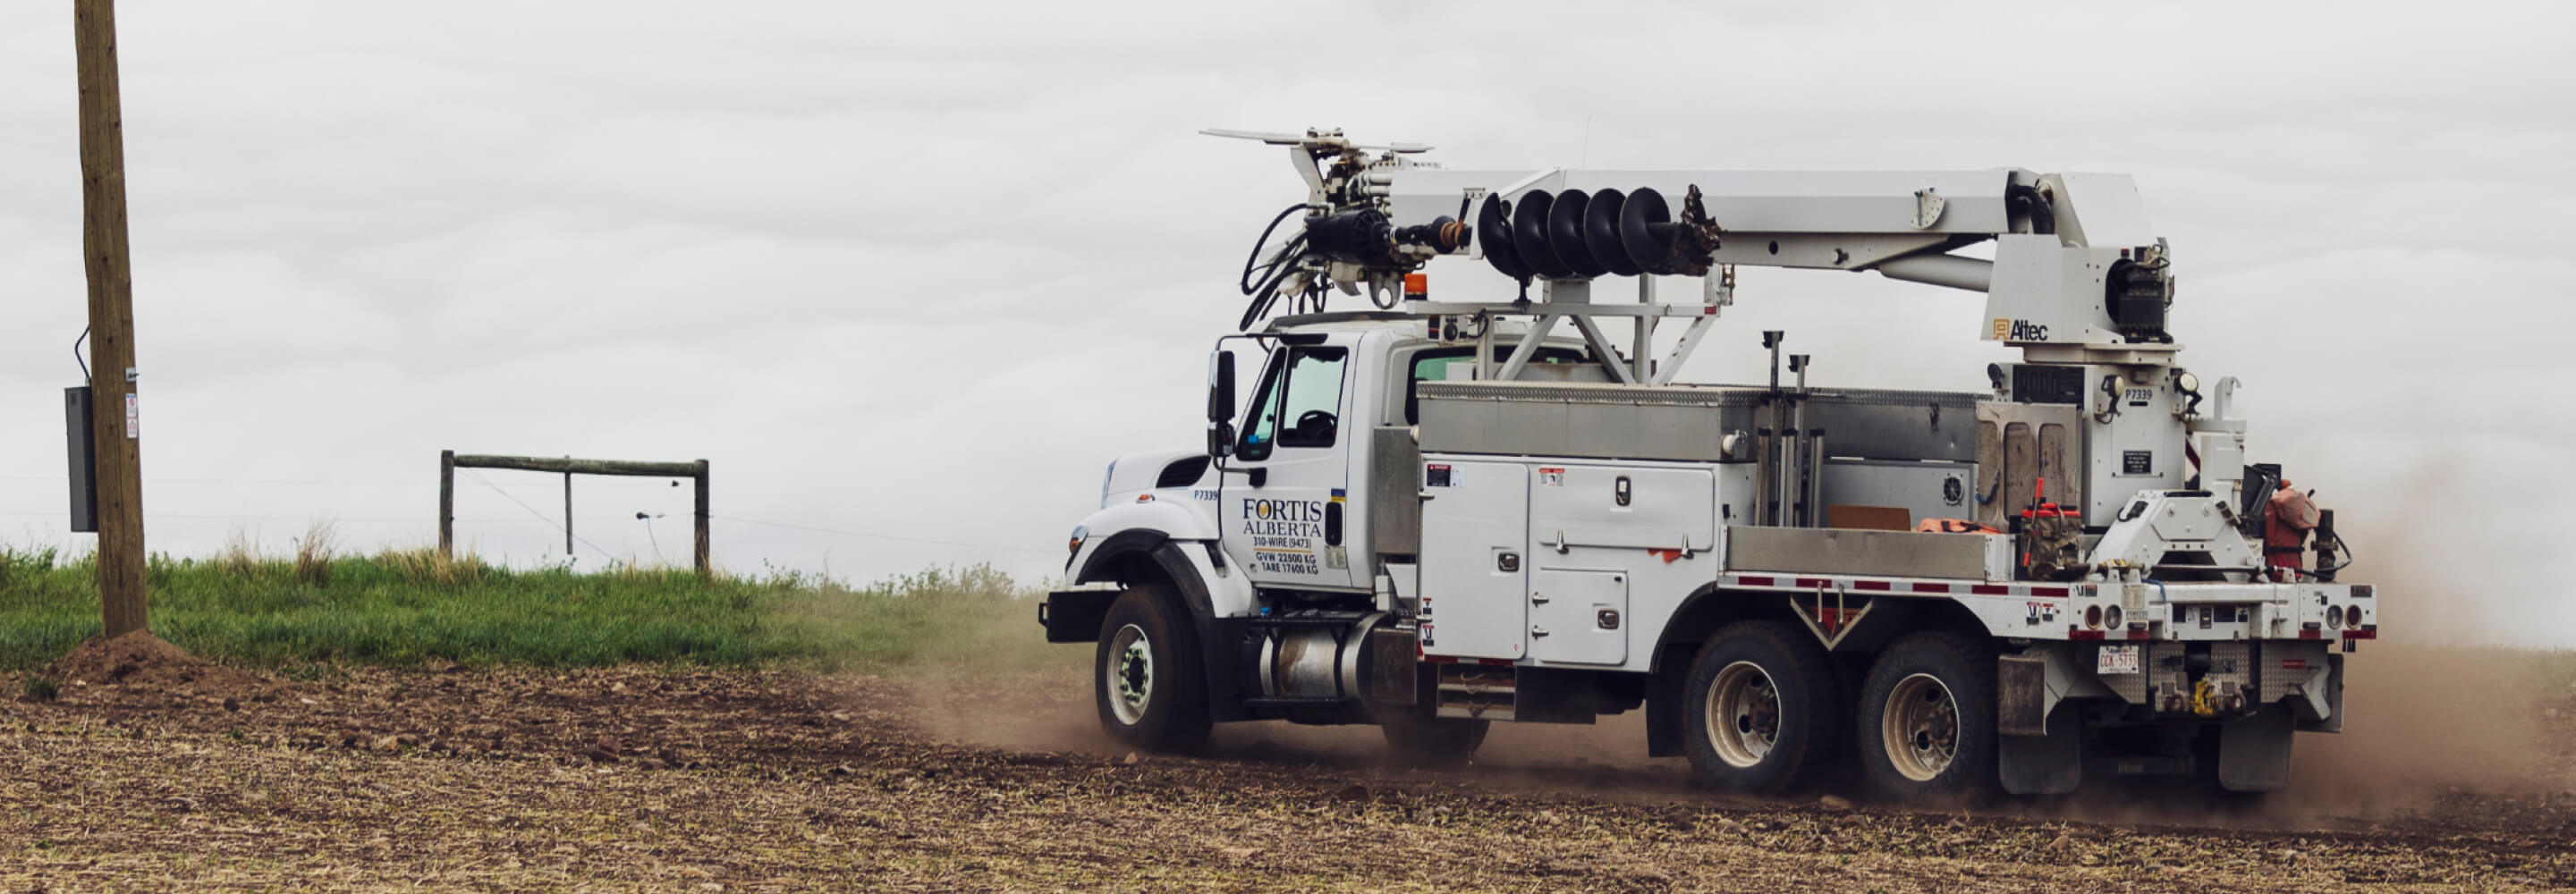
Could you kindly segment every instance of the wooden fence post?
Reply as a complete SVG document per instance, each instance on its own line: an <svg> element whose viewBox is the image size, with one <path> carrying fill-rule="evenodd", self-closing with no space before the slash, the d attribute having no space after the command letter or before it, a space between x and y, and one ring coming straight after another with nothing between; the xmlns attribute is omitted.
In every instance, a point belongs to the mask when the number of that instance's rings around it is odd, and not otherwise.
<svg viewBox="0 0 2576 894"><path fill-rule="evenodd" d="M701 459L695 462L694 565L699 577L711 577L711 543L709 519L710 484L709 479L710 468L707 460Z"/></svg>
<svg viewBox="0 0 2576 894"><path fill-rule="evenodd" d="M455 454L453 450L442 450L440 460L439 482L438 539L439 549L443 557L452 561L454 557L453 540L454 506L454 484Z"/></svg>

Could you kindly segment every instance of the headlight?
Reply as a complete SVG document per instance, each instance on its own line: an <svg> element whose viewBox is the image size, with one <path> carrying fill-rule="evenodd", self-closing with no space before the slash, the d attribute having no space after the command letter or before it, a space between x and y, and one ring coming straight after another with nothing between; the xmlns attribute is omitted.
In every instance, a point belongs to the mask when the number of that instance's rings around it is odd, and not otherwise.
<svg viewBox="0 0 2576 894"><path fill-rule="evenodd" d="M1082 545L1087 538L1087 527L1078 526L1072 531L1068 545L1070 554L1078 554Z"/></svg>
<svg viewBox="0 0 2576 894"><path fill-rule="evenodd" d="M1112 480L1114 476L1117 461L1113 460L1108 466L1104 476L1099 503L1099 508L1106 508Z"/></svg>

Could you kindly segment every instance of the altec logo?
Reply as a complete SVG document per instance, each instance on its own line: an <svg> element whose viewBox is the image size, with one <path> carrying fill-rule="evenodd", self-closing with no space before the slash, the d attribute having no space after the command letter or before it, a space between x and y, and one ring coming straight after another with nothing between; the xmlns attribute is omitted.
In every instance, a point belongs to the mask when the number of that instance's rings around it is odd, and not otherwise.
<svg viewBox="0 0 2576 894"><path fill-rule="evenodd" d="M1994 318L1992 322L1992 338L1996 340L2027 341L2043 341L2047 339L2048 327L2025 320L2016 319Z"/></svg>

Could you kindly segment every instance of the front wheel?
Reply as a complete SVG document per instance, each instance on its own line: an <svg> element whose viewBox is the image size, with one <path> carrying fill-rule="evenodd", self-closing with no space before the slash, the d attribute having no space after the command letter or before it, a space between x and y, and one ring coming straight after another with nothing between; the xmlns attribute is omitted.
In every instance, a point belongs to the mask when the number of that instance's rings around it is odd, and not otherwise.
<svg viewBox="0 0 2576 894"><path fill-rule="evenodd" d="M1920 633L1898 640L1878 656L1863 687L1856 727L1863 774L1876 794L1896 800L1974 797L1990 793L1998 784L1995 656L1965 637L1946 633Z"/></svg>
<svg viewBox="0 0 2576 894"><path fill-rule="evenodd" d="M1122 743L1153 752L1188 752L1203 744L1210 729L1204 685L1194 633L1173 602L1148 589L1130 589L1120 596L1105 615L1095 663L1095 690L1098 713L1104 730Z"/></svg>

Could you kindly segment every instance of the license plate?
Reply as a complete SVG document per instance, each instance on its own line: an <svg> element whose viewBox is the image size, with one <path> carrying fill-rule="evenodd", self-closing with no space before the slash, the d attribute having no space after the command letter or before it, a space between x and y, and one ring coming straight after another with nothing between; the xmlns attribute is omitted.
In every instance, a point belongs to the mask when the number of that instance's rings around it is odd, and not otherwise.
<svg viewBox="0 0 2576 894"><path fill-rule="evenodd" d="M2105 646L2100 648L2097 673L2110 674L2115 673L2132 674L2141 672L2140 659L2140 647L2135 645Z"/></svg>

